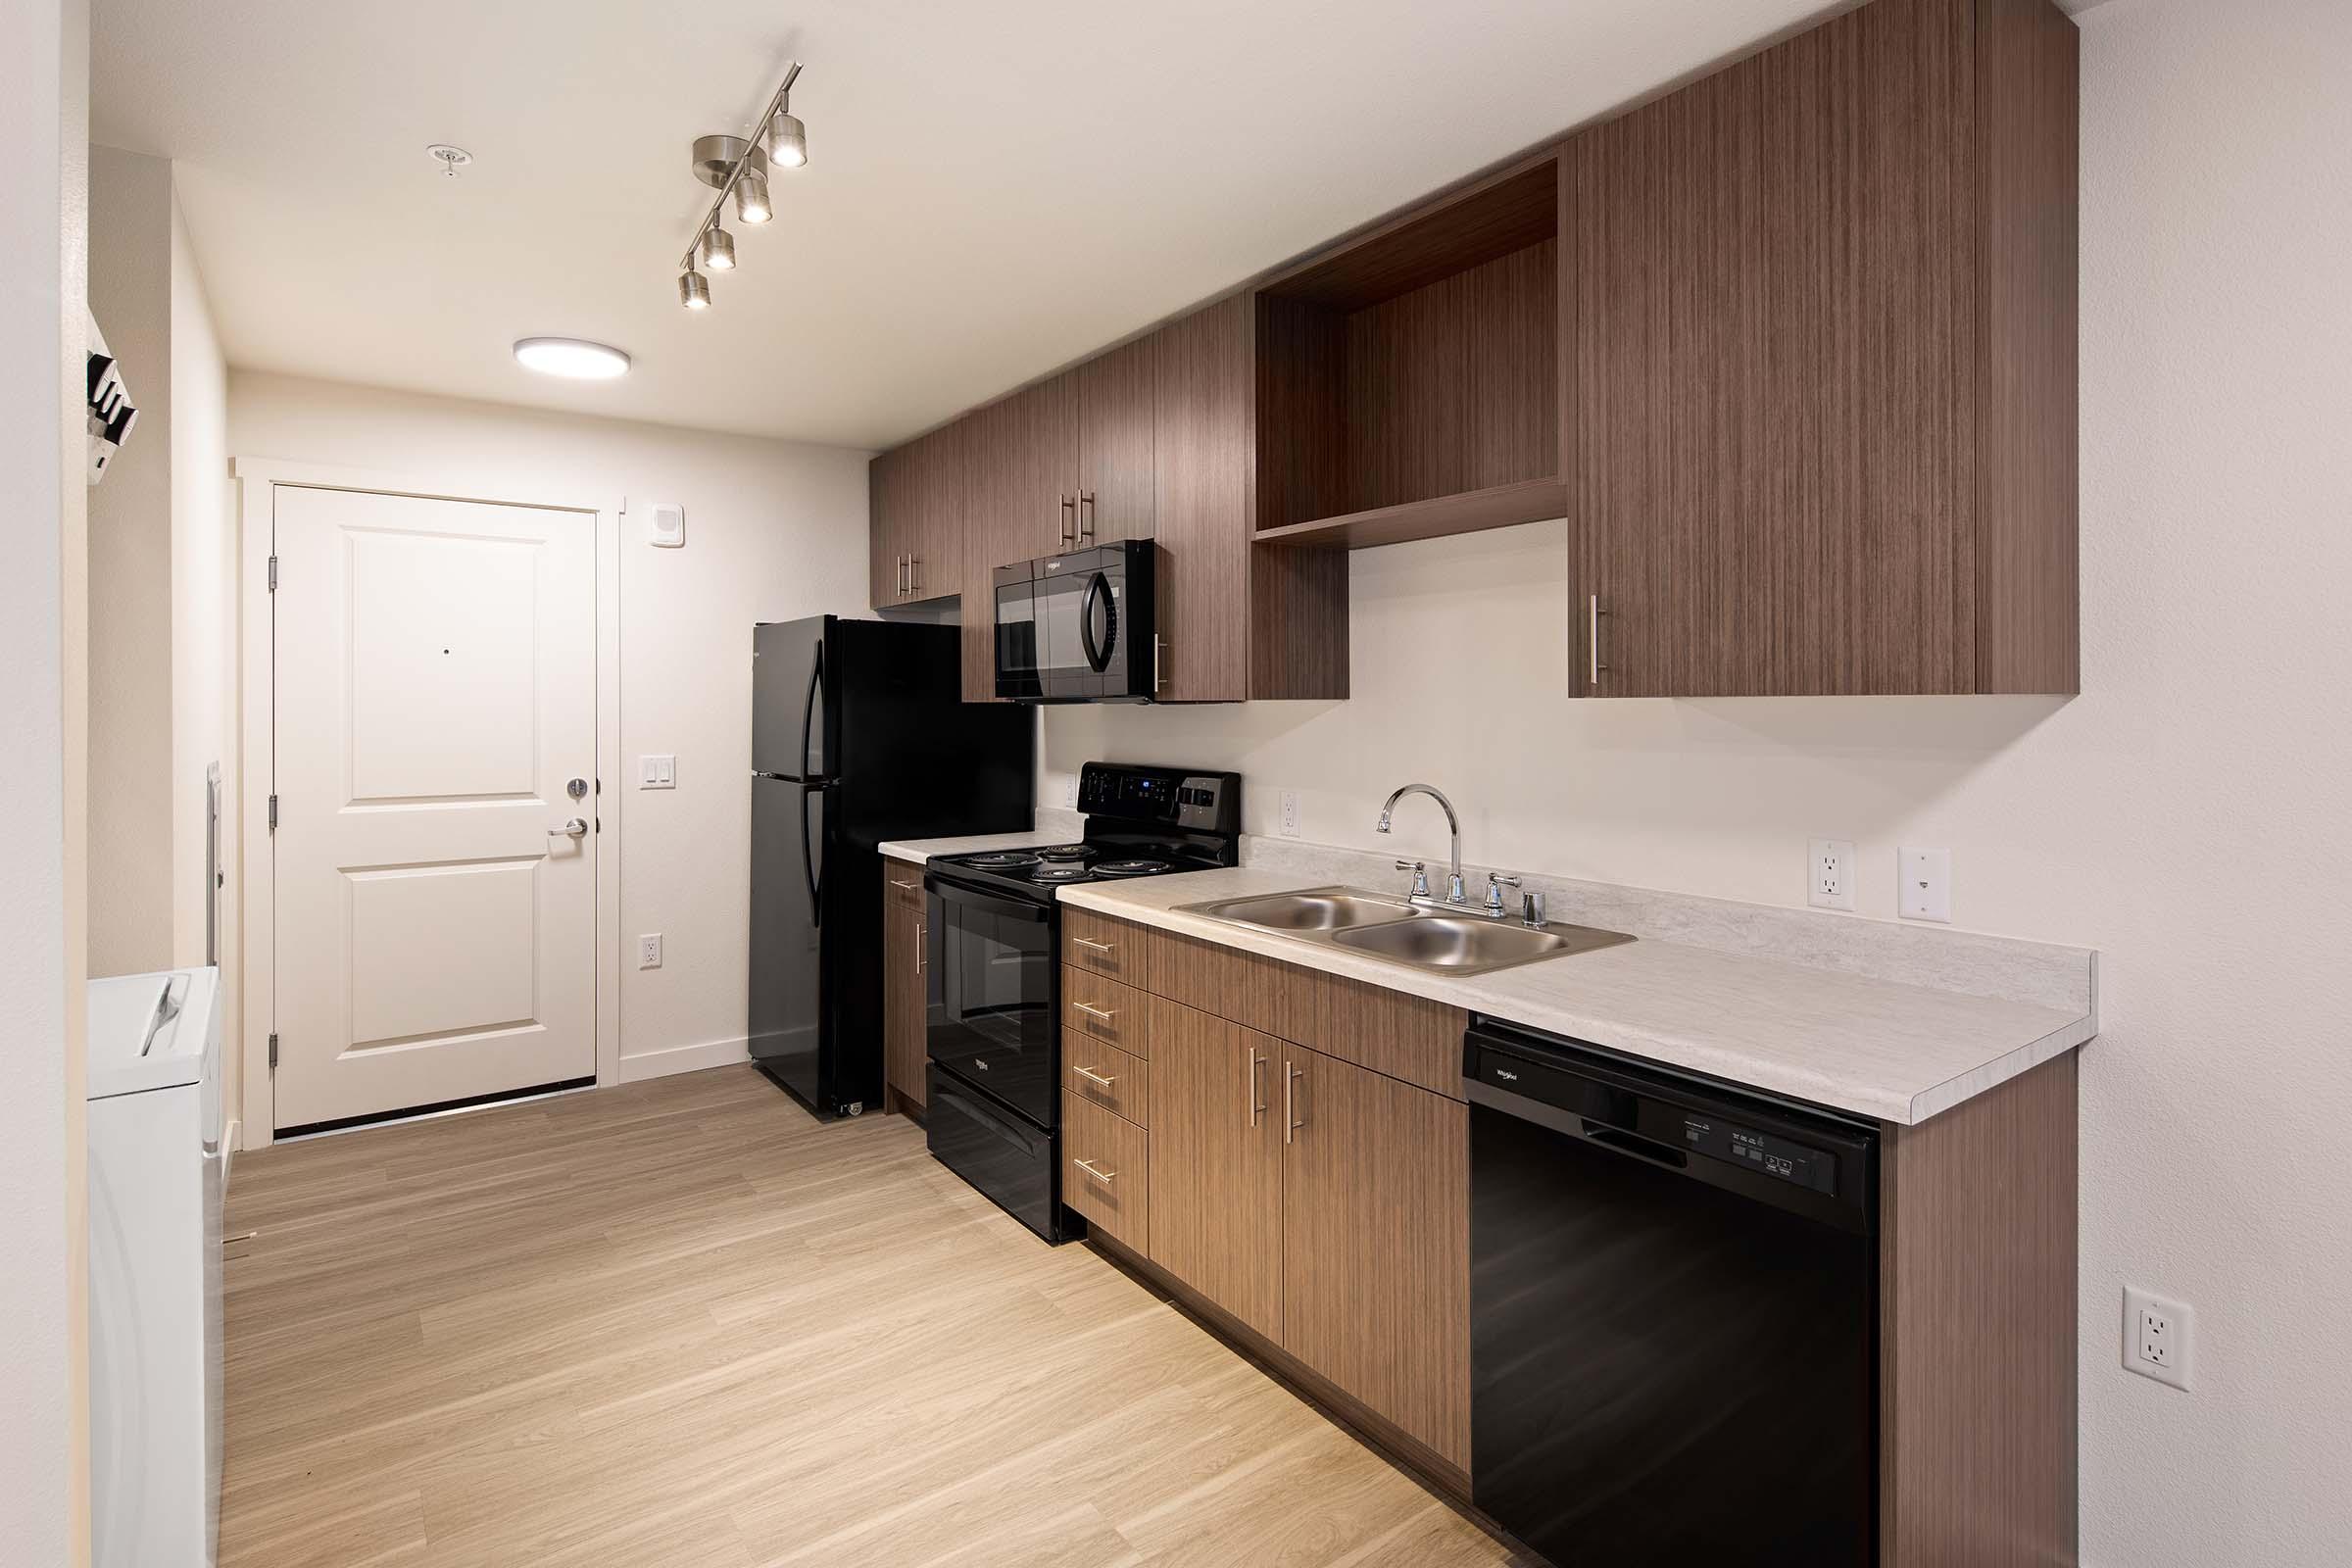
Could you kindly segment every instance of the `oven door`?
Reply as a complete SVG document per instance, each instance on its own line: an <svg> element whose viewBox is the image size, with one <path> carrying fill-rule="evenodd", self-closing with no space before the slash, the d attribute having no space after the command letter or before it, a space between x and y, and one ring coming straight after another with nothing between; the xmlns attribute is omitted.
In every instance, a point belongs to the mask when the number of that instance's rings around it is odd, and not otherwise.
<svg viewBox="0 0 2352 1568"><path fill-rule="evenodd" d="M928 887L930 952L926 956L926 1051L933 1065L1045 1130L1057 1126L1057 961L1053 905L1004 898L932 877Z"/></svg>

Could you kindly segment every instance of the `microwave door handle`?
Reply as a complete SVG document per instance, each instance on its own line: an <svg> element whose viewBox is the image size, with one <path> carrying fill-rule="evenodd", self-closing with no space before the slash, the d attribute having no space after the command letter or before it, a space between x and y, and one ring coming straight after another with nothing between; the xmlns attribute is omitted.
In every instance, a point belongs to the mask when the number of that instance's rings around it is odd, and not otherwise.
<svg viewBox="0 0 2352 1568"><path fill-rule="evenodd" d="M1105 574L1099 570L1091 574L1079 610L1078 621L1082 650L1091 669L1098 674L1103 673L1109 663L1110 649L1097 644L1094 634L1094 612L1098 599L1103 600L1107 608L1108 586ZM1109 623L1106 612L1106 630Z"/></svg>

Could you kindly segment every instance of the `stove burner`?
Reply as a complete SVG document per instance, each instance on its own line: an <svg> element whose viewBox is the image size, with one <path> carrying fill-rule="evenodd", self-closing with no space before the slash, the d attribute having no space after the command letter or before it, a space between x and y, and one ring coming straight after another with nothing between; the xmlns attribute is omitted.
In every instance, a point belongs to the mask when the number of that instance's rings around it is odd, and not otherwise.
<svg viewBox="0 0 2352 1568"><path fill-rule="evenodd" d="M1099 862L1092 868L1096 873L1107 877L1133 877L1163 873L1174 869L1167 860L1148 858L1131 858Z"/></svg>
<svg viewBox="0 0 2352 1568"><path fill-rule="evenodd" d="M1072 843L1039 848L1034 853L1041 858L1047 860L1085 860L1094 858L1100 852L1093 846L1085 843Z"/></svg>
<svg viewBox="0 0 2352 1568"><path fill-rule="evenodd" d="M1044 865L1032 871L1029 878L1032 882L1044 884L1057 884L1088 880L1092 874L1086 867L1078 865Z"/></svg>
<svg viewBox="0 0 2352 1568"><path fill-rule="evenodd" d="M1037 865L1040 858L1036 854L1017 851L977 854L961 858L958 863L978 869L1020 869Z"/></svg>

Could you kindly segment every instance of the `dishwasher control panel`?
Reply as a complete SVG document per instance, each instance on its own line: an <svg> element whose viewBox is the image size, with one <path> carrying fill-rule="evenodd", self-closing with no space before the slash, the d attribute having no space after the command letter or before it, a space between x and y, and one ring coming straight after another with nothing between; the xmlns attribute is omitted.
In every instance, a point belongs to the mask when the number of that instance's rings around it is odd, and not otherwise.
<svg viewBox="0 0 2352 1568"><path fill-rule="evenodd" d="M1686 1114L1682 1121L1686 1146L1698 1152L1740 1164L1831 1197L1838 1195L1836 1154L1737 1124L1704 1116Z"/></svg>

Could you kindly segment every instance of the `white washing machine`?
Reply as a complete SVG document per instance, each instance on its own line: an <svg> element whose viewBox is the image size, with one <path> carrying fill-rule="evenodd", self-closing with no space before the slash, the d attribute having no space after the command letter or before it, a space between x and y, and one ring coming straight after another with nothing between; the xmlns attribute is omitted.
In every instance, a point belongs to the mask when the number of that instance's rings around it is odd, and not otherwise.
<svg viewBox="0 0 2352 1568"><path fill-rule="evenodd" d="M216 1562L222 1440L222 1216L229 1140L221 1102L219 970L211 967L92 980L88 989L88 1143L92 1560L98 1568L209 1568Z"/></svg>

